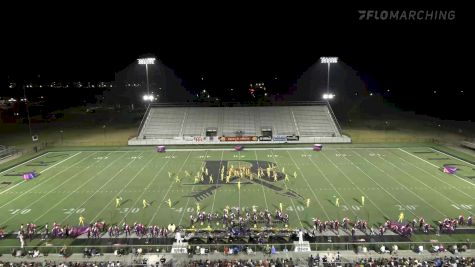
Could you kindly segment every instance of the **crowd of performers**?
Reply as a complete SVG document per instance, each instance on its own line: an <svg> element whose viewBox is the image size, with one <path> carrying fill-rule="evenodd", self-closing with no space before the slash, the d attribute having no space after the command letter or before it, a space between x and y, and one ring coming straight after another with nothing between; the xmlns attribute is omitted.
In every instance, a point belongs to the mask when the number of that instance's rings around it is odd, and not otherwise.
<svg viewBox="0 0 475 267"><path fill-rule="evenodd" d="M200 223L202 226L205 222L209 225L216 224L217 226L221 222L223 226L227 226L231 227L238 226L242 226L251 224L255 226L258 224L264 224L269 227L276 223L283 223L287 225L289 220L289 215L285 213L280 210L275 211L274 215L266 209L267 210L262 211L258 211L256 206L252 206L252 211L246 211L245 214L241 213L240 209L231 209L228 207L226 207L221 215L218 213L207 213L203 211L198 212L196 216L190 215L190 225L193 229L196 223Z"/></svg>
<svg viewBox="0 0 475 267"><path fill-rule="evenodd" d="M173 233L177 230L184 231L172 223L166 226L146 225L136 222L132 224L123 223L122 225L108 225L103 221L100 221L84 226L72 226L53 223L51 229L47 223L39 233L37 225L30 223L25 225L21 224L19 229L18 234L21 239L26 238L31 240L40 235L42 239L75 237L84 234L89 238L98 238L102 237L117 238L121 236L127 238L132 236L132 234L139 238L158 238L173 237ZM438 233L450 233L456 230L458 226L473 226L473 220L472 216L465 218L462 214L457 218L446 218L438 222L438 226L432 228L430 224L426 222L424 218L413 219L412 221L402 222L387 221L382 225L376 229L369 225L367 221L363 220L357 220L352 223L347 216L341 220L333 220L323 221L317 218L313 218L313 227L308 232L314 235L323 234L327 231L332 231L339 235L341 229L349 235L355 236L357 230L370 235L378 235L383 236L388 229L402 236L409 237L416 231L427 233L434 229ZM239 209L231 209L227 207L222 214L214 213L207 213L202 211L190 216L190 225L188 230L198 229L198 225L209 225L201 230L228 230L230 234L233 234L236 228L242 228L258 230L257 225L279 228L288 228L289 215L277 209L273 214L267 210L259 211L254 206L252 210L241 213ZM216 225L217 229L212 229L210 225Z"/></svg>
<svg viewBox="0 0 475 267"><path fill-rule="evenodd" d="M272 180L276 182L278 181L280 177L283 177L285 181L290 181L290 177L297 178L297 173L295 170L291 176L285 172L285 167L283 167L280 174L275 165L268 164L267 166L258 167L256 172L253 172L250 166L243 164L245 165L236 166L232 165L228 168L224 168L226 167L221 165L219 179L224 183L230 183L233 178L237 178L241 179L245 178L250 180L257 179L263 179ZM207 183L211 184L215 183L215 177L211 174L207 168L203 166L196 174L193 178L193 182L196 184L201 183ZM178 174L168 172L169 179L170 178L174 177L176 183L180 183L181 179ZM191 177L191 173L185 170L185 177ZM238 186L240 186L240 180L238 180Z"/></svg>

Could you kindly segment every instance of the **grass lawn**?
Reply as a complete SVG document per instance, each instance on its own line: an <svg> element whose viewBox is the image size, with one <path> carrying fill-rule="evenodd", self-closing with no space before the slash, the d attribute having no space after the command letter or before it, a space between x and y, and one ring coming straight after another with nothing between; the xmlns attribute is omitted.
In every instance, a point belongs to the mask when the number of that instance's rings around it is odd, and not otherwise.
<svg viewBox="0 0 475 267"><path fill-rule="evenodd" d="M163 226L172 223L189 228L189 216L196 213L198 203L202 211L221 213L226 206L248 210L255 206L260 210L267 209L273 213L282 203L283 209L290 217L289 228L311 227L313 218L324 220L340 220L344 217L367 220L370 225L378 226L388 219L395 221L402 211L407 221L423 216L431 225L443 218L474 215L475 207L475 165L429 147L379 148L375 147L329 146L320 152L296 148L250 149L239 152L221 149L185 150L170 150L165 153L156 153L150 148L127 150L102 151L96 150L52 151L0 172L0 226L8 232L18 230L20 225L32 222L40 226L46 224L78 225L79 216L84 216L87 222L102 220L113 224L138 222ZM248 166L255 172L259 167L265 168L270 165L274 166L278 173L277 181L267 177L259 179L236 178L227 183L219 178L221 168ZM204 175L204 181L195 183L193 178L203 167L207 168L214 181L210 183L209 176ZM29 181L23 181L20 175L24 172L36 170L38 177ZM443 173L440 168L447 164L460 169L453 175ZM123 197L120 208L115 207L116 196ZM144 208L141 202L145 199L150 203L149 207ZM171 209L166 202L169 198L172 202ZM196 226L205 228L209 225L205 224ZM338 197L340 206L335 206ZM211 225L216 229L223 226ZM366 199L363 206L362 195ZM311 202L307 208L307 198ZM186 177L185 172L192 174ZM289 180L284 179L286 173Z"/></svg>

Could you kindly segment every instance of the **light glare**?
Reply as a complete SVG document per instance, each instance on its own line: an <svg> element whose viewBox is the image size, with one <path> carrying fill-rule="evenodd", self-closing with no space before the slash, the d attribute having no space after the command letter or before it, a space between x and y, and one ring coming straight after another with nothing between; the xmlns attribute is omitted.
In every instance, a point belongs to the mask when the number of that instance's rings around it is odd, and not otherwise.
<svg viewBox="0 0 475 267"><path fill-rule="evenodd" d="M320 60L321 58L321 63L329 63L327 64L333 63L337 63L338 61L338 57L321 57Z"/></svg>
<svg viewBox="0 0 475 267"><path fill-rule="evenodd" d="M156 59L154 58L139 58L141 59L136 59L138 60L138 64L146 65L150 64L154 64L154 63Z"/></svg>

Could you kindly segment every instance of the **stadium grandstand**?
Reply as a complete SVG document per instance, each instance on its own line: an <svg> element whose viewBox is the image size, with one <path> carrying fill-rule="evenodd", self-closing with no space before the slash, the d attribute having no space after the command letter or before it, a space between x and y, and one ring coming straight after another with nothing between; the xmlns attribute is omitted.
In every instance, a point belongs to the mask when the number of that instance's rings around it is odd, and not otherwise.
<svg viewBox="0 0 475 267"><path fill-rule="evenodd" d="M137 138L129 139L129 145L178 144L196 144L225 142L230 143L237 143L245 141L249 143L283 143L287 142L298 143L350 143L352 139L343 135L338 122L328 102L297 102L281 106L254 106L220 107L182 106L175 104L156 104L149 106L141 122Z"/></svg>

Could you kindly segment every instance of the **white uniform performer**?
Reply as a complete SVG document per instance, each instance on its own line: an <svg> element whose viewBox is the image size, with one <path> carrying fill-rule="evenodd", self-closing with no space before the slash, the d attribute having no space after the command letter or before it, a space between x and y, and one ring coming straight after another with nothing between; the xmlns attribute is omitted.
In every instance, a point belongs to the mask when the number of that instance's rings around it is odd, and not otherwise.
<svg viewBox="0 0 475 267"><path fill-rule="evenodd" d="M181 234L178 230L175 235L176 240L178 244L181 244L182 242Z"/></svg>

